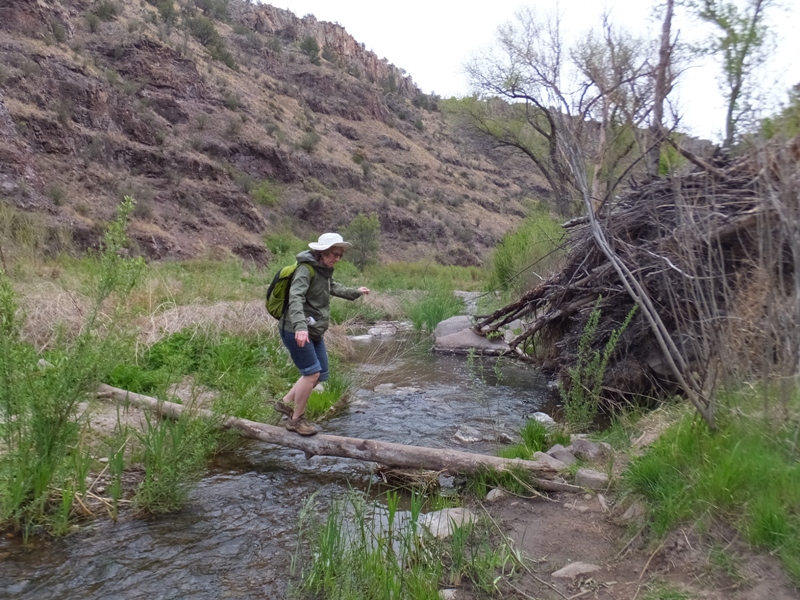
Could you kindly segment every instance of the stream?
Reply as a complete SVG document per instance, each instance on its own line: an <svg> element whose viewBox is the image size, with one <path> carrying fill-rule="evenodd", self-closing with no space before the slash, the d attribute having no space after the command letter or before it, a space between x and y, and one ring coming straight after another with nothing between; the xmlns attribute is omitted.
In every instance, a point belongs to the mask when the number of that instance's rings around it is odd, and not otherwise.
<svg viewBox="0 0 800 600"><path fill-rule="evenodd" d="M0 599L198 599L196 600L284 598L292 556L295 550L298 516L307 498L316 492L321 512L329 501L353 488L366 489L375 478L369 464L347 459L317 456L307 461L302 452L244 439L236 449L214 460L183 511L150 518L121 516L117 523L102 519L65 539L34 540L24 547L18 538L0 538ZM353 341L357 355L351 359L360 385L347 412L320 425L323 433L439 448L454 448L491 454L514 437L527 416L544 408L549 392L545 378L534 368L512 360L433 355L423 346L402 338L373 338Z"/></svg>

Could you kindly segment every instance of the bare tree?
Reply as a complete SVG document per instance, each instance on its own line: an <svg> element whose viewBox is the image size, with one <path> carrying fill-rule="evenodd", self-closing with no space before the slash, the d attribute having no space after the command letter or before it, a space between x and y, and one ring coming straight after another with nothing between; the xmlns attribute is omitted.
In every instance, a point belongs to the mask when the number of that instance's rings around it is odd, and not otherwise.
<svg viewBox="0 0 800 600"><path fill-rule="evenodd" d="M572 137L582 142L588 159L591 163L591 195L593 210L598 210L620 183L629 170L642 157L636 151L638 130L643 126L651 111L653 93L646 43L614 28L606 15L599 32L590 32L571 53L574 64L586 82L591 82L593 97L586 105L582 118L573 122L570 127ZM593 124L597 132L594 137L576 129L575 124L585 128L589 122Z"/></svg>
<svg viewBox="0 0 800 600"><path fill-rule="evenodd" d="M746 0L745 7L741 9L735 0L687 0L687 5L699 19L712 25L717 29L718 36L700 50L721 56L723 74L722 89L727 104L726 111L724 148L731 148L735 142L739 125L743 118L753 110L750 101L752 89L752 78L757 69L765 62L767 55L767 43L771 35L765 23L765 12L774 4L776 0Z"/></svg>
<svg viewBox="0 0 800 600"><path fill-rule="evenodd" d="M557 211L565 215L573 211L580 197L572 170L562 150L566 126L593 160L592 184L594 207L599 206L612 194L633 161L638 159L633 130L642 124L650 109L652 94L650 75L649 46L614 29L606 17L599 33L590 35L581 44L569 49L564 42L560 20L557 14L541 16L528 8L517 13L515 20L499 28L496 48L467 64L467 73L477 95L462 105L463 112L473 129L496 146L516 149L533 161L551 186Z"/></svg>

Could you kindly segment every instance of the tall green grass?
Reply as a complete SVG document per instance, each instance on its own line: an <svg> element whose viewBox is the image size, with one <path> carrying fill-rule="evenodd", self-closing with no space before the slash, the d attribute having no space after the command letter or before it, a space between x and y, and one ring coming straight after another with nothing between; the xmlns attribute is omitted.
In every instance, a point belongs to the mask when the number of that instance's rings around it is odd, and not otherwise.
<svg viewBox="0 0 800 600"><path fill-rule="evenodd" d="M134 500L134 505L137 509L152 513L164 513L174 511L184 505L194 485L200 478L204 471L207 459L216 446L216 432L215 425L207 420L193 418L191 414L184 415L178 420L161 420L146 413L146 429L135 432L143 448L143 461L145 468L145 478L138 486Z"/></svg>
<svg viewBox="0 0 800 600"><path fill-rule="evenodd" d="M797 424L789 420L767 419L758 413L758 393L752 392L731 396L729 410L720 415L718 432L711 432L693 415L688 415L664 433L648 454L633 461L625 474L626 485L646 498L651 510L653 531L661 536L681 522L723 518L737 526L752 544L766 548L778 554L795 582L800 582L800 467L797 448Z"/></svg>
<svg viewBox="0 0 800 600"><path fill-rule="evenodd" d="M464 304L462 300L453 294L452 290L443 286L432 288L422 294L420 298L406 303L405 309L416 331L433 332L439 322L456 315L463 314L464 310Z"/></svg>
<svg viewBox="0 0 800 600"><path fill-rule="evenodd" d="M367 501L361 493L353 492L331 503L324 521L317 519L318 508L314 497L307 503L301 515L298 549L293 560L292 573L295 582L290 592L290 598L325 598L329 600L384 600L388 598L412 598L422 600L439 600L439 587L470 585L477 597L493 595L499 591L504 577L512 575L520 565L519 557L506 539L491 538L488 526L479 522L455 528L452 537L445 541L432 538L420 522L423 499L413 494L409 512L400 512L400 496L394 491L386 495L386 508Z"/></svg>
<svg viewBox="0 0 800 600"><path fill-rule="evenodd" d="M479 267L444 266L432 261L419 261L413 263L398 261L394 262L371 265L366 268L363 275L364 284L380 291L405 290L424 290L441 287L469 291L475 291L480 289L485 278L485 270Z"/></svg>
<svg viewBox="0 0 800 600"><path fill-rule="evenodd" d="M92 301L80 333L75 339L61 344L59 348L40 355L20 337L21 317L18 313L10 280L0 270L0 429L4 450L0 455L0 523L22 532L26 538L35 527L43 526L56 533L69 530L74 495L86 493L85 479L89 462L89 452L82 442L82 423L77 407L107 374L117 356L126 351L129 341L115 325L121 321L119 313L127 295L134 286L143 264L141 260L130 260L122 257L127 219L133 209L133 201L127 197L120 207L118 217L109 227L104 237L102 252L90 258L95 269L89 281ZM112 317L107 321L100 315Z"/></svg>
<svg viewBox="0 0 800 600"><path fill-rule="evenodd" d="M499 289L515 294L523 293L533 287L553 270L564 255L560 248L565 234L559 222L542 206L537 205L532 212L515 231L505 235L500 243L493 251L489 276L487 285L489 289Z"/></svg>

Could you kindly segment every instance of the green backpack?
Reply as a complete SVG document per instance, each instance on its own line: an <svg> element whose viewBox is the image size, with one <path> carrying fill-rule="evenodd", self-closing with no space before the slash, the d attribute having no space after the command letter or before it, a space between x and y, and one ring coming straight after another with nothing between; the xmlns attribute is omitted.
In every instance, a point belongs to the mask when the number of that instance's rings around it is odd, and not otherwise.
<svg viewBox="0 0 800 600"><path fill-rule="evenodd" d="M266 297L266 308L269 314L279 320L285 312L288 305L289 297L289 290L294 273L299 265L295 264L284 267L277 272L267 290ZM306 264L312 277L314 276L314 268L310 265Z"/></svg>

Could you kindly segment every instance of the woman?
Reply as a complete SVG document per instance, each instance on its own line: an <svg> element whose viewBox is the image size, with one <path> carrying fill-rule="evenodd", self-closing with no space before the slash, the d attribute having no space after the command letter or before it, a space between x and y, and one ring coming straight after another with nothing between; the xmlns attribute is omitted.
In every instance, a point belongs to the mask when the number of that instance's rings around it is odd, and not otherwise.
<svg viewBox="0 0 800 600"><path fill-rule="evenodd" d="M315 435L318 430L305 420L304 415L307 402L314 387L328 379L328 358L323 336L328 328L330 296L354 300L371 292L366 286L356 289L343 286L332 279L334 267L351 244L335 233L324 233L317 241L309 244L310 249L296 255L298 266L294 273L290 288L287 308L279 322L281 338L302 375L282 400L274 402L274 409L289 418L285 428L305 436Z"/></svg>

